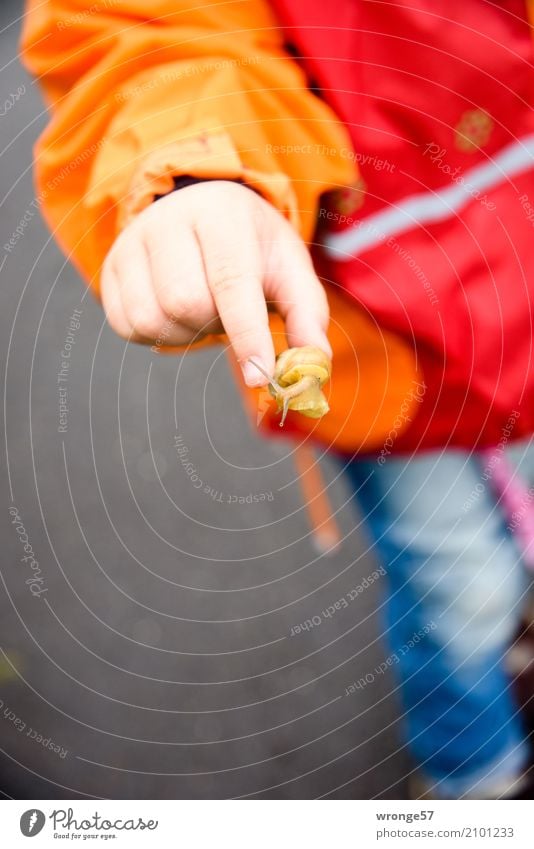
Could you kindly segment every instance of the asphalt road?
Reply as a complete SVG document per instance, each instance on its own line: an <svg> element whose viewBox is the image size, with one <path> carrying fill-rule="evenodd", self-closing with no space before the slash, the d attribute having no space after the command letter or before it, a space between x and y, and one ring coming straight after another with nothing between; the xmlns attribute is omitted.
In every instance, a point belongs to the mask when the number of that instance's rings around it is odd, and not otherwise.
<svg viewBox="0 0 534 849"><path fill-rule="evenodd" d="M0 786L4 795L16 798L344 798L403 797L409 765L398 735L396 684L386 672L356 694L345 697L345 687L377 667L383 659L380 580L330 618L319 615L377 568L335 461L319 459L344 538L332 556L316 555L288 443L271 443L259 438L245 417L224 356L216 349L186 357L159 357L140 347L126 345L105 326L100 308L51 239L36 209L31 173L32 144L47 121L37 90L15 59L22 3L3 0L0 13L1 47L0 103L15 101L1 118L1 246L6 243L24 218L23 234L10 251L1 248L1 356L5 379L5 453L2 459L2 529L0 645ZM204 487L194 487L176 449L178 435ZM71 331L71 357L60 382L62 351ZM293 626L319 616L320 624L291 637ZM28 550L40 567L29 566Z"/></svg>

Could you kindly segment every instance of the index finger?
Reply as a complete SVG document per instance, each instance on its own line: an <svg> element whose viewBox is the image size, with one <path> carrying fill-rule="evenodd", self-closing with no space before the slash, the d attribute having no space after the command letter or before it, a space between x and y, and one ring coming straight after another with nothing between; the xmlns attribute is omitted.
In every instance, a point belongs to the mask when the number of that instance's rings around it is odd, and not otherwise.
<svg viewBox="0 0 534 849"><path fill-rule="evenodd" d="M263 286L263 268L260 248L255 230L248 217L237 218L230 213L227 217L210 218L197 225L196 234L199 240L207 282L214 299L223 326L242 369L245 381L250 386L261 386L267 384L267 378L250 361L257 362L269 376L274 372L275 356Z"/></svg>

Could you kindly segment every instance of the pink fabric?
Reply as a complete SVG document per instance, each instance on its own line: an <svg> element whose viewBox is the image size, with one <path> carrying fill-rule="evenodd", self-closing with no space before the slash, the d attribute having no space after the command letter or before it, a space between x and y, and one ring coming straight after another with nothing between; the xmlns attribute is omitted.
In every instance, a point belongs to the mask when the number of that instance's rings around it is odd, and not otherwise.
<svg viewBox="0 0 534 849"><path fill-rule="evenodd" d="M481 456L487 468L492 470L491 482L505 516L507 527L514 535L521 550L524 562L528 569L534 572L534 486L529 488L523 479L511 463L503 455L500 449L481 451Z"/></svg>

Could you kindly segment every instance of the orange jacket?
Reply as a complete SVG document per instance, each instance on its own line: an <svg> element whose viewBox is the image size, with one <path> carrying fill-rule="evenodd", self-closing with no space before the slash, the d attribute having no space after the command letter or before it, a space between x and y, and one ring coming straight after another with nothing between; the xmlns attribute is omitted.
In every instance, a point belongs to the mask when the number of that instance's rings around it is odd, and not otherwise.
<svg viewBox="0 0 534 849"><path fill-rule="evenodd" d="M86 0L28 0L22 40L22 61L41 83L52 116L35 147L35 169L38 197L44 216L62 248L98 294L99 273L104 258L119 230L158 195L172 190L174 175L242 179L264 195L310 240L314 230L321 193L352 184L357 176L350 158L339 154L351 146L345 129L332 110L311 92L299 64L285 52L281 33L267 1L253 0L208 4L203 0L100 0L92 5ZM402 430L408 417L398 418L402 407L406 411L416 373L413 352L399 338L376 327L352 299L327 286L332 308L331 338L334 350L334 370L330 391L331 413L319 421L300 420L299 427L313 431L317 437L344 450L372 449L382 444L390 429Z"/></svg>

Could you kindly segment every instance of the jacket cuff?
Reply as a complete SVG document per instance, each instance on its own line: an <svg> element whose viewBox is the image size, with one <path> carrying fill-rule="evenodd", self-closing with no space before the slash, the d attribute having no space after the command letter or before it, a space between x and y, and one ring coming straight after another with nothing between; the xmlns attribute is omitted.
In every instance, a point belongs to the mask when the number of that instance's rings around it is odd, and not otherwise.
<svg viewBox="0 0 534 849"><path fill-rule="evenodd" d="M157 198L165 195L175 189L175 179L187 178L194 180L224 180L239 181L255 190L271 203L298 229L299 219L296 196L287 175L279 172L269 174L245 167L241 161L229 135L222 131L213 131L170 144L152 151L141 161L133 175L128 193L121 206L119 216L119 228L123 229L130 221Z"/></svg>

